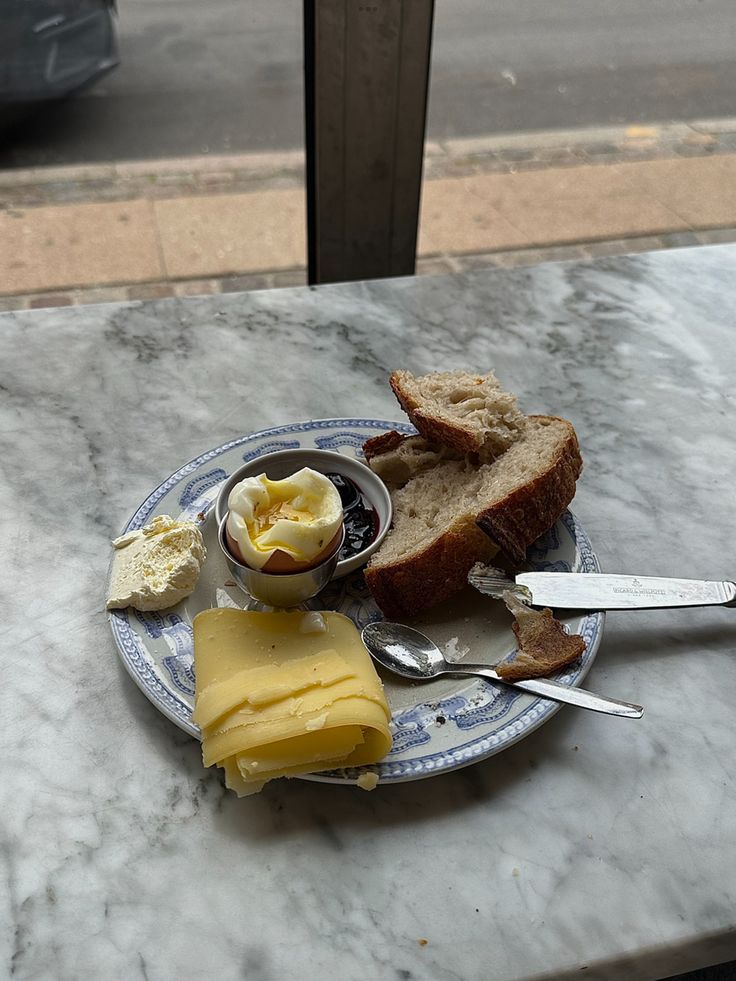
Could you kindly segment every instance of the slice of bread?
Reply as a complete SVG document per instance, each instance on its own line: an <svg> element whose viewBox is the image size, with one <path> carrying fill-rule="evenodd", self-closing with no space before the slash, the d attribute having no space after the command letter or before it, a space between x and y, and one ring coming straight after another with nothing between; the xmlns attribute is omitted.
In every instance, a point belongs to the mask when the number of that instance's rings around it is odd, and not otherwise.
<svg viewBox="0 0 736 981"><path fill-rule="evenodd" d="M494 374L478 375L460 371L439 372L417 377L407 371L399 370L390 375L390 384L399 402L420 434L428 440L446 447L462 455L472 455L482 462L488 462L505 452L520 436L526 425L526 417L518 408L516 397L503 390Z"/></svg>
<svg viewBox="0 0 736 981"><path fill-rule="evenodd" d="M427 454L444 452L397 433L384 435L383 453L375 438L367 449L370 467L380 473L382 455L391 453L393 462L401 455L403 485L392 491L394 514L392 529L366 569L365 576L371 592L386 616L399 618L412 615L452 596L465 586L469 569L478 561L487 562L500 548L516 563L523 561L527 547L553 525L572 499L582 463L575 431L568 421L550 416L525 416L523 429L507 450L493 462L477 465L466 459L432 459Z"/></svg>

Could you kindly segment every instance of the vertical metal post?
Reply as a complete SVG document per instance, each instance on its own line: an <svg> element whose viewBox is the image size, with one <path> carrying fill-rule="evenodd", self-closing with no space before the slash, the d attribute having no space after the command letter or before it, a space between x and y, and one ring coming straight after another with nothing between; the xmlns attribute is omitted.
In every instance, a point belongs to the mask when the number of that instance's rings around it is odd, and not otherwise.
<svg viewBox="0 0 736 981"><path fill-rule="evenodd" d="M415 264L434 0L304 0L306 157L307 163L308 282L318 283L413 274Z"/></svg>

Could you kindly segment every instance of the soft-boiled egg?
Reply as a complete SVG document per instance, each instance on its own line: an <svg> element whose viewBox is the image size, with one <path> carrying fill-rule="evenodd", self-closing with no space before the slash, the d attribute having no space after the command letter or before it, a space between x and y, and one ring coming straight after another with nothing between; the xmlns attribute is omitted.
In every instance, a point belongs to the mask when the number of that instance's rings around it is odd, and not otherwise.
<svg viewBox="0 0 736 981"><path fill-rule="evenodd" d="M339 543L343 521L343 508L339 492L327 477L306 467L281 480L271 480L264 474L242 480L231 491L228 498L229 513L226 523L226 534L228 545L234 556L244 564L267 573L296 573L312 567L329 557Z"/></svg>

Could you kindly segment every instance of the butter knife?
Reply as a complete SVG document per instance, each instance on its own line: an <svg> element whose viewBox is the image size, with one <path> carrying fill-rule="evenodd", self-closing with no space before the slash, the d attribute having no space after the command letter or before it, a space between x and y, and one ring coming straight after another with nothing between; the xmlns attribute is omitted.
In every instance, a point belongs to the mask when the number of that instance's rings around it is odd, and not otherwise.
<svg viewBox="0 0 736 981"><path fill-rule="evenodd" d="M481 570L475 568L469 573L468 582L482 592L499 598L505 590L522 587L524 598L534 606L545 606L562 609L613 610L642 609L669 609L689 607L720 606L736 607L736 583L728 581L709 581L610 574L525 572L519 574L513 579L500 570L489 568Z"/></svg>

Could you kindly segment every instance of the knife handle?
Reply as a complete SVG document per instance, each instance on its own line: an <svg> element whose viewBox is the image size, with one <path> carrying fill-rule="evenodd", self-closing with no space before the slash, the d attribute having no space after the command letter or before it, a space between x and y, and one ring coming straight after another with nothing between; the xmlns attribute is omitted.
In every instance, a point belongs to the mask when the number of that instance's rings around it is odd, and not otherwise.
<svg viewBox="0 0 736 981"><path fill-rule="evenodd" d="M531 679L514 682L503 680L494 669L483 666L462 665L460 673L480 675L490 680L559 702L573 705L590 710L621 717L641 718L644 710L640 705L616 700L581 689L545 679Z"/></svg>

